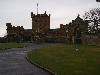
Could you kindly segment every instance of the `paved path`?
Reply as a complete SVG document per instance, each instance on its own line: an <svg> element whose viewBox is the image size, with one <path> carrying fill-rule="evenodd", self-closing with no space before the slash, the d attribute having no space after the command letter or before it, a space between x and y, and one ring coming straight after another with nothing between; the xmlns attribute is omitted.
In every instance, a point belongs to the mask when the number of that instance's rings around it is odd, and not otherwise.
<svg viewBox="0 0 100 75"><path fill-rule="evenodd" d="M31 50L34 49L35 49L47 46L47 44L38 45L36 44L29 44L28 47L24 48L16 48L10 49L4 52L0 52L0 75L51 75L51 74L35 66L28 62L25 58L26 53Z"/></svg>

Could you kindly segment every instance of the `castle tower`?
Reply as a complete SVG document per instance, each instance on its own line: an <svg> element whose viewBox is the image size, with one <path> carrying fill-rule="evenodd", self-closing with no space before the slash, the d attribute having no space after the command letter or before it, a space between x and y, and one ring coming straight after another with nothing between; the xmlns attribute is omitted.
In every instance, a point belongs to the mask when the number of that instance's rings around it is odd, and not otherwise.
<svg viewBox="0 0 100 75"><path fill-rule="evenodd" d="M11 23L6 23L7 29L6 28L7 32L7 35L11 33L12 33L12 29L11 31L12 27Z"/></svg>
<svg viewBox="0 0 100 75"><path fill-rule="evenodd" d="M50 15L51 14L47 15L46 10L44 14L39 14L37 13L36 15L32 13L34 12L31 12L32 24L32 29L33 35L42 34L43 34L47 33L50 28Z"/></svg>

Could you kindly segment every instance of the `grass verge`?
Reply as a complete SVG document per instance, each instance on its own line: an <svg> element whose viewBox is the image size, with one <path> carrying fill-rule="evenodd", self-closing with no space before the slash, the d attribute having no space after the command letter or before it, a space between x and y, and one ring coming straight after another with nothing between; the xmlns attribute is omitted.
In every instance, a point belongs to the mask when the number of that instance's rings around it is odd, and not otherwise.
<svg viewBox="0 0 100 75"><path fill-rule="evenodd" d="M56 75L99 75L100 73L100 47L93 46L79 45L77 47L79 49L78 51L74 50L76 49L76 46L72 45L65 45L59 44L61 45L48 46L50 47L40 49L35 51L36 52L32 51L27 54L27 55L31 62L36 63L51 70L56 73L58 74Z"/></svg>
<svg viewBox="0 0 100 75"><path fill-rule="evenodd" d="M19 48L24 47L24 45L20 43L0 43L0 49L4 49L13 48Z"/></svg>

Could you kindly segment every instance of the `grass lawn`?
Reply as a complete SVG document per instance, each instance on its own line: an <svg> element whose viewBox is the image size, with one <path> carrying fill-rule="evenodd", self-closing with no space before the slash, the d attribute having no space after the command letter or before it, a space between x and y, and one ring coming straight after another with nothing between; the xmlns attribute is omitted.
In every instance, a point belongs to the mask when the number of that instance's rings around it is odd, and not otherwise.
<svg viewBox="0 0 100 75"><path fill-rule="evenodd" d="M0 49L1 49L14 48L23 47L24 45L20 43L0 43Z"/></svg>
<svg viewBox="0 0 100 75"><path fill-rule="evenodd" d="M75 51L75 47L76 48L74 45L70 45L60 44L59 45L49 46L50 47L40 49L34 52L34 51L28 53L27 55L30 60L34 63L34 62L41 65L42 66L47 68L56 73L58 74L56 75L100 75L100 47L93 46L79 45L78 44L79 51Z"/></svg>

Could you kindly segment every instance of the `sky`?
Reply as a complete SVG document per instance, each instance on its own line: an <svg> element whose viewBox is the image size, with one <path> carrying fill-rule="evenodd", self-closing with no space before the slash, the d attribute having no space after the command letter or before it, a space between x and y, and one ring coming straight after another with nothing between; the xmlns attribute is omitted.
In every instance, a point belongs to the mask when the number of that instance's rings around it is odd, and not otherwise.
<svg viewBox="0 0 100 75"><path fill-rule="evenodd" d="M38 2L38 7L39 11L38 9L39 14L43 14L46 10L47 12L47 14L51 14L51 21L50 28L59 28L60 26L60 24L66 24L70 22L76 18L79 13L81 18L84 15L85 11L88 11L93 8L97 8L100 7L100 3L97 3L96 0L0 0L0 37L6 35L6 23L10 23L14 26L22 26L26 29L32 29L32 25L31 14L32 11L35 15L37 12L37 4Z"/></svg>

